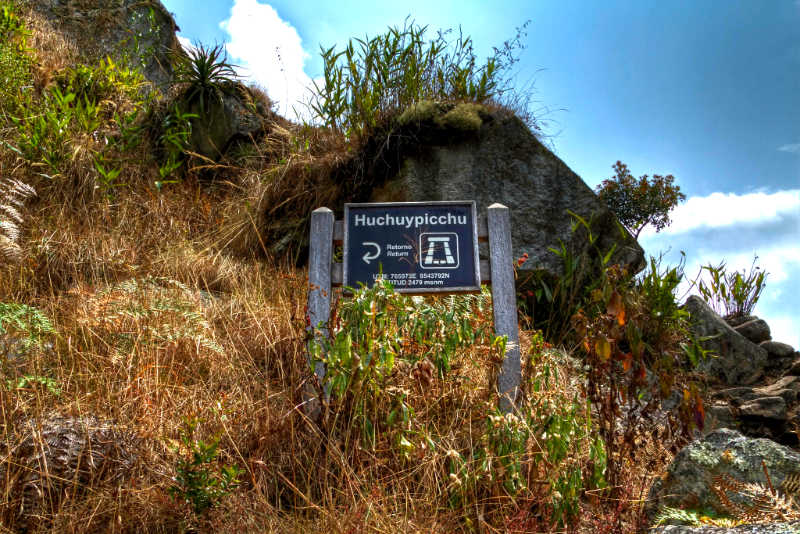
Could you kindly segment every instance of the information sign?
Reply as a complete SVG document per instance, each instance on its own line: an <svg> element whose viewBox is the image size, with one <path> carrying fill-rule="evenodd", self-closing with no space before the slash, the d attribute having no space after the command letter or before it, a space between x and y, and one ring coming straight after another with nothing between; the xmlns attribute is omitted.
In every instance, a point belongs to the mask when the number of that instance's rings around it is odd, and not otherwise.
<svg viewBox="0 0 800 534"><path fill-rule="evenodd" d="M344 245L343 284L350 287L369 286L380 276L392 283L396 291L409 293L456 292L480 292L480 275L477 239L477 224L476 205L474 201L452 202L433 202L344 204Z"/></svg>

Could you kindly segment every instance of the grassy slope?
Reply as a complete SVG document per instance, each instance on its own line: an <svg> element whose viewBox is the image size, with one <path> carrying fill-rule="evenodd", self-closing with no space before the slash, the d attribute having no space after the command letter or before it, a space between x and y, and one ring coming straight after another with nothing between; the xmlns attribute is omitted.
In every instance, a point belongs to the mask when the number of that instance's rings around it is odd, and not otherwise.
<svg viewBox="0 0 800 534"><path fill-rule="evenodd" d="M572 467L588 473L590 440L565 437L566 455L553 456L545 447L554 440L535 432L524 444L521 467L525 488L512 496L503 486L503 454L488 455L495 465L481 471L478 458L492 432L492 398L488 386L497 363L486 343L458 352L447 375L425 374L424 365L399 362L386 385L404 390L414 415L409 425L413 451L399 450L394 429L379 432L373 448L352 437L352 427L310 425L298 407L309 372L304 358L306 279L304 270L229 251L233 241L240 250L271 245L239 238L257 224L245 204L279 198L292 169L327 168L340 152L325 154L325 135L317 139L318 152L291 149L298 132L289 129L266 138L243 159L214 168L220 186L202 185L191 175L159 192L151 185L159 174L147 143L128 153L115 153L125 187L94 191L98 176L90 156L95 147L86 132L72 131L63 173L51 181L40 179L41 167L5 147L1 155L4 172L37 188L40 197L25 207L20 261L0 265L0 302L37 306L52 322L54 333L19 359L3 358L0 394L3 440L12 447L26 437L26 424L60 414L109 420L139 436L138 467L119 482L97 480L87 487L67 483L60 492L47 494L28 522L33 529L61 532L111 531L170 532L195 529L206 532L351 532L558 531L551 521L559 502L554 486ZM175 447L186 417L200 421L194 437L207 442L220 435L219 464L242 467L241 485L206 514L196 514L168 494L180 458L188 452ZM577 495L571 529L590 531L621 515L630 527L653 470L668 458L659 450L630 462L623 501L605 499L601 491ZM564 357L531 347L531 331L523 333L523 354L537 356L526 371L530 388L548 378L548 387L529 391L532 405L557 414L579 398L575 372ZM12 478L21 472L9 459L0 501L0 526L19 529L21 494ZM42 56L33 80L44 86L63 67L52 52L66 46L35 32L30 41ZM307 204L324 203L325 193L314 189L313 179L301 188ZM490 327L490 315L474 311L468 318L477 326ZM451 477L455 457L465 458L465 477ZM15 127L8 121L2 135L9 144L18 142ZM57 390L34 380L12 388L24 376L48 378ZM419 361L423 355L408 346L407 361ZM349 407L337 404L334 416L348 413ZM583 419L580 407L571 420Z"/></svg>

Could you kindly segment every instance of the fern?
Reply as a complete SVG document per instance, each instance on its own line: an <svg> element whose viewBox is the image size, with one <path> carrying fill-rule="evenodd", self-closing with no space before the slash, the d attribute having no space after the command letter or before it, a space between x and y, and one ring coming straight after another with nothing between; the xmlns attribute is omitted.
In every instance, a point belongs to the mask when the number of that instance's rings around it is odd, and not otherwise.
<svg viewBox="0 0 800 534"><path fill-rule="evenodd" d="M224 349L213 339L213 330L204 315L192 291L183 284L177 281L158 277L148 277L141 279L132 279L113 286L90 298L91 309L88 320L92 322L99 321L103 328L92 330L109 332L116 353L121 356L131 352L137 342L152 346L163 346L189 340L198 347L222 354Z"/></svg>
<svg viewBox="0 0 800 534"><path fill-rule="evenodd" d="M0 264L4 262L10 263L18 261L21 257L23 251L19 245L20 232L19 227L23 222L20 210L27 199L35 195L35 189L20 181L10 178L0 178Z"/></svg>
<svg viewBox="0 0 800 534"><path fill-rule="evenodd" d="M36 308L21 304L0 302L0 353L7 355L16 349L28 350L32 347L41 345L45 337L54 332L54 328L45 314Z"/></svg>
<svg viewBox="0 0 800 534"><path fill-rule="evenodd" d="M711 488L718 501L720 510L745 523L758 523L776 521L787 521L800 520L800 506L793 496L775 489L763 460L762 465L766 476L767 484L757 483L747 483L723 474L714 476ZM781 485L784 489L796 487L799 475L795 474L787 478L788 482Z"/></svg>
<svg viewBox="0 0 800 534"><path fill-rule="evenodd" d="M742 524L743 522L727 518L713 518L696 511L690 510L684 510L668 507L663 507L655 519L654 526L667 525L682 525L698 527L703 526L732 527Z"/></svg>

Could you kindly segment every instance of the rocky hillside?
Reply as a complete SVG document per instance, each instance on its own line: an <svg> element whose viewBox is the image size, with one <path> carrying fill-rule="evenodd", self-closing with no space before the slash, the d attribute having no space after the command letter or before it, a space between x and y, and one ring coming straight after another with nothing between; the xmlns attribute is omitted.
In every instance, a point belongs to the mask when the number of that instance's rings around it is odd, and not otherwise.
<svg viewBox="0 0 800 534"><path fill-rule="evenodd" d="M413 24L364 43L362 53L415 83L359 83L331 56L325 57L327 82L314 104L317 123L297 125L274 113L267 92L238 78L220 46L181 51L173 19L157 0L2 0L0 8L0 265L0 530L14 532L571 532L789 532L800 518L799 353L771 338L767 323L747 314L721 318L701 298L675 301L682 270L645 260L643 250L583 181L537 138L535 117L503 103L501 76L442 35L433 40L452 53L413 65L445 65L441 71L391 63L409 55L382 54L385 46L427 51L430 37ZM306 309L308 217L315 207L328 206L339 215L347 201L466 200L511 207L523 367L523 394L512 414L498 411L495 385L505 343L493 335L490 293L421 298L400 295L384 282L345 298L337 289L327 338L312 344ZM305 406L310 391L325 399L317 413ZM328 379L322 384L311 372L315 363L325 363Z"/></svg>

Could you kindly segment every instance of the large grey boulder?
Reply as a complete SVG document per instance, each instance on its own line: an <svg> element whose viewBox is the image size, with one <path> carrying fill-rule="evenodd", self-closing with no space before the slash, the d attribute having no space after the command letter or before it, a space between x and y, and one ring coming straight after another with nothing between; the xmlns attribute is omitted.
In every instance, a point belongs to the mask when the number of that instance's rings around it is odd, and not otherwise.
<svg viewBox="0 0 800 534"><path fill-rule="evenodd" d="M750 341L733 329L700 298L693 295L688 298L684 307L690 314L690 330L696 338L707 338L700 342L704 349L714 352L714 356L707 358L699 364L699 369L711 377L731 386L754 384L763 376L768 357L766 350Z"/></svg>
<svg viewBox="0 0 800 534"><path fill-rule="evenodd" d="M191 121L190 150L212 160L218 159L236 139L249 140L258 136L264 132L268 121L273 120L273 114L267 101L261 99L243 84L231 82L223 85L219 99L211 97L201 108L198 102L192 102L189 111L198 116Z"/></svg>
<svg viewBox="0 0 800 534"><path fill-rule="evenodd" d="M771 333L768 324L763 319L755 318L751 320L735 326L734 329L753 343L759 343L771 340Z"/></svg>
<svg viewBox="0 0 800 534"><path fill-rule="evenodd" d="M80 56L79 60L90 64L107 56L129 60L133 65L139 67L146 79L162 91L167 90L173 78L172 55L183 52L175 34L177 27L172 16L159 0L96 0L89 2L85 0L27 0L27 4L34 11L42 15L51 25L53 29L74 45Z"/></svg>
<svg viewBox="0 0 800 534"><path fill-rule="evenodd" d="M612 262L625 266L632 272L638 272L644 265L643 250L581 178L537 139L520 119L508 113L483 113L469 121L448 120L450 116L459 111L459 107L433 120L441 129L438 136L430 136L414 150L404 155L399 172L373 194L370 201L413 201L476 200L480 215L485 215L487 207L496 201L510 207L514 259L528 253L529 259L521 269L542 270L556 276L563 275L563 261L550 248L560 249L561 242L571 251L577 254L589 248L586 232L580 230L573 232L574 220L569 211L592 223L592 233L597 238L596 245L604 253L616 247ZM463 133L473 127L473 132Z"/></svg>
<svg viewBox="0 0 800 534"><path fill-rule="evenodd" d="M763 467L767 469L772 486L780 490L784 481L790 476L794 478L800 474L800 454L771 440L748 438L736 431L728 429L720 429L709 434L702 439L694 441L678 453L664 475L656 480L650 490L647 508L648 516L652 518L663 507L698 510L719 508L719 503L711 487L715 476L724 476L744 483L769 484ZM729 500L745 505L749 504L745 495L729 495Z"/></svg>

